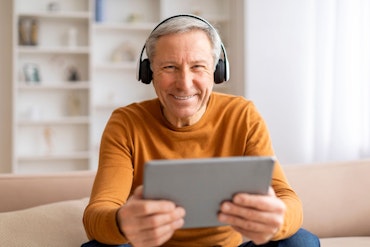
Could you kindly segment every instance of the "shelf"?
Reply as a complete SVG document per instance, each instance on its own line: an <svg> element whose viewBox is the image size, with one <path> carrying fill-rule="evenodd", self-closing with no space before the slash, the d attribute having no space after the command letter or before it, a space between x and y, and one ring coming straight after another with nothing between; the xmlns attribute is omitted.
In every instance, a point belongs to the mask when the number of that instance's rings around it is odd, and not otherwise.
<svg viewBox="0 0 370 247"><path fill-rule="evenodd" d="M36 155L20 155L18 156L18 160L23 162L30 161L39 161L58 160L74 160L81 159L85 160L90 158L90 152L86 151L75 151L77 152L59 153L55 154L51 153L52 154Z"/></svg>
<svg viewBox="0 0 370 247"><path fill-rule="evenodd" d="M42 84L44 82L38 82L41 84L35 84L34 82L30 82L34 84L30 85L32 84L25 84L29 82L27 82L19 82L18 89L26 91L29 90L72 90L89 89L90 87L90 83L88 82L76 81L78 82L54 82L49 85Z"/></svg>
<svg viewBox="0 0 370 247"><path fill-rule="evenodd" d="M52 125L62 125L81 124L89 124L89 117L85 116L72 116L70 117L62 117L54 119L42 119L38 120L26 119L22 119L18 121L18 125L23 126L33 126Z"/></svg>
<svg viewBox="0 0 370 247"><path fill-rule="evenodd" d="M123 23L115 22L104 22L100 23L96 23L92 26L96 30L136 30L141 31L139 30L146 31L151 31L156 25L156 23L143 23L145 22L140 23L136 23L122 22Z"/></svg>
<svg viewBox="0 0 370 247"><path fill-rule="evenodd" d="M20 17L42 18L59 19L84 19L88 20L91 16L91 13L86 11L53 11L55 12L49 11L32 11L28 12L19 12L18 15Z"/></svg>
<svg viewBox="0 0 370 247"><path fill-rule="evenodd" d="M89 54L90 51L88 46L79 46L75 47L61 46L57 46L51 47L53 46L48 47L44 46L18 46L18 53L31 54L48 54L52 53L57 54Z"/></svg>

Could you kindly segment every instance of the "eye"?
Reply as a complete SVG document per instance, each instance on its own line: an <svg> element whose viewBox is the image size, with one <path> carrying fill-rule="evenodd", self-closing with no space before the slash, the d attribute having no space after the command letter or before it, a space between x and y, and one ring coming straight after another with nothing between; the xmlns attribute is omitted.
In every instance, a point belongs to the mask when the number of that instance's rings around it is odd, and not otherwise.
<svg viewBox="0 0 370 247"><path fill-rule="evenodd" d="M192 69L197 71L202 70L203 70L207 67L201 64L195 64L197 65L193 65L192 68Z"/></svg>
<svg viewBox="0 0 370 247"><path fill-rule="evenodd" d="M162 69L166 71L171 71L175 70L176 67L173 65L166 65L165 67L164 65Z"/></svg>

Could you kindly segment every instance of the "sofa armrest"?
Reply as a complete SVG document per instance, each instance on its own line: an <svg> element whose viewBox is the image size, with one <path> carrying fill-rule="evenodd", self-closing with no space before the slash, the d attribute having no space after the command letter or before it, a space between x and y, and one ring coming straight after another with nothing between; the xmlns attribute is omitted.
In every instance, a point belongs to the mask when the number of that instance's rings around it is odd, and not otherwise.
<svg viewBox="0 0 370 247"><path fill-rule="evenodd" d="M92 187L96 171L77 171L73 172L63 173L22 175L20 174L0 174L0 212L10 211L28 208L44 204L60 201L78 199L85 197L89 197Z"/></svg>

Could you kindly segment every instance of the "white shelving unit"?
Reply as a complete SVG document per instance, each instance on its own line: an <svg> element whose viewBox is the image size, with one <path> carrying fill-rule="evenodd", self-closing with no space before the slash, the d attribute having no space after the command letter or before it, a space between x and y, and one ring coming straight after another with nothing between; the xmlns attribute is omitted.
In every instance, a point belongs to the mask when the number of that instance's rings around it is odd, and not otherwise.
<svg viewBox="0 0 370 247"><path fill-rule="evenodd" d="M152 86L136 81L136 72L137 60L146 38L159 21L174 14L191 13L204 17L220 30L226 50L232 36L230 8L234 1L222 0L184 0L180 1L162 0L103 0L102 19L96 22L96 0L14 0L13 45L13 173L28 173L44 171L60 171L96 169L98 161L98 152L101 135L107 120L115 108L134 102L156 97ZM37 24L36 32L37 40L35 45L23 44L25 35L20 36L19 29L22 20L27 20L25 25L32 31L32 20ZM26 65L36 65L39 75L40 81L26 81ZM77 69L79 81L68 81L72 68ZM217 86L216 90L228 92L232 86L230 82L226 85ZM37 77L30 68L29 77Z"/></svg>
<svg viewBox="0 0 370 247"><path fill-rule="evenodd" d="M91 86L90 61L91 51L90 38L92 15L92 7L90 0L67 0L61 1L31 0L13 0L13 7L13 165L13 173L24 173L89 169L91 157L90 150L90 94ZM69 73L72 68L77 68L79 81L68 81Z"/></svg>

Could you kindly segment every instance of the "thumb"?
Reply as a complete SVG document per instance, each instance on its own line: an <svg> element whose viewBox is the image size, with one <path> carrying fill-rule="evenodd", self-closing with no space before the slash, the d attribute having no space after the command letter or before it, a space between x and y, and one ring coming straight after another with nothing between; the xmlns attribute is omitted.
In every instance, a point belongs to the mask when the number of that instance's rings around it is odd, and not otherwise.
<svg viewBox="0 0 370 247"><path fill-rule="evenodd" d="M143 195L143 186L141 185L137 187L134 191L134 192L131 197L134 199L142 199Z"/></svg>

